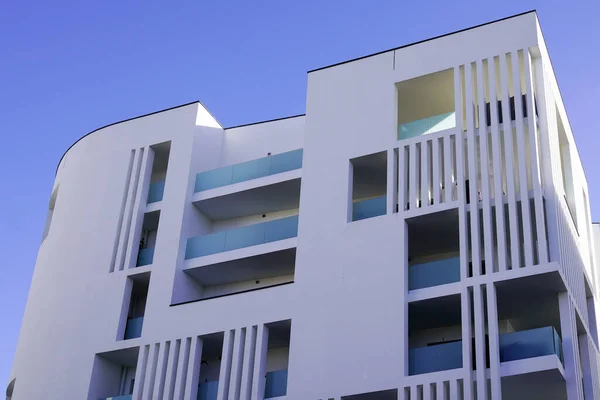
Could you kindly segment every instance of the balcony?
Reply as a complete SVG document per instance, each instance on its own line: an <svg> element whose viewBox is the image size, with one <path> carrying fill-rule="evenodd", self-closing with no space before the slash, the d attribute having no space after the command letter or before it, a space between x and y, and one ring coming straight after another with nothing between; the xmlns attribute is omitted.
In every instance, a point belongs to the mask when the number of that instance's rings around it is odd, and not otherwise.
<svg viewBox="0 0 600 400"><path fill-rule="evenodd" d="M149 189L147 200L147 204L149 204L162 201L164 192L165 185L165 181L161 181L159 182L155 182L150 184Z"/></svg>
<svg viewBox="0 0 600 400"><path fill-rule="evenodd" d="M384 215L386 214L386 195L374 198L353 203L353 207L352 220L355 221L374 217Z"/></svg>
<svg viewBox="0 0 600 400"><path fill-rule="evenodd" d="M398 132L398 140L402 140L453 128L456 126L456 121L455 112L449 112L413 121L405 123L399 125Z"/></svg>
<svg viewBox="0 0 600 400"><path fill-rule="evenodd" d="M286 395L287 389L288 369L284 369L282 370L274 371L266 373L266 378L264 398L274 398L284 396Z"/></svg>
<svg viewBox="0 0 600 400"><path fill-rule="evenodd" d="M535 329L503 334L499 336L500 356L500 362L506 362L555 354L562 362L563 358L562 353L562 345L561 338L553 327L544 327Z"/></svg>
<svg viewBox="0 0 600 400"><path fill-rule="evenodd" d="M217 398L219 380L215 381L211 381L200 383L199 386L197 400L216 400Z"/></svg>
<svg viewBox="0 0 600 400"><path fill-rule="evenodd" d="M250 225L221 232L193 237L187 240L185 259L189 259L262 244L290 238L297 236L298 224L298 215L280 219L258 224Z"/></svg>
<svg viewBox="0 0 600 400"><path fill-rule="evenodd" d="M140 317L136 318L132 318L127 320L126 328L125 333L124 339L126 340L140 337L142 329L144 317Z"/></svg>
<svg viewBox="0 0 600 400"><path fill-rule="evenodd" d="M409 350L409 374L412 375L462 368L462 341L457 341L446 343L417 348Z"/></svg>
<svg viewBox="0 0 600 400"><path fill-rule="evenodd" d="M457 282L460 280L460 257L452 257L445 259L417 264L409 266L409 290L421 289L445 284Z"/></svg>
<svg viewBox="0 0 600 400"><path fill-rule="evenodd" d="M136 266L138 267L152 264L153 262L154 249L155 248L152 247L148 248L143 248L139 249L137 261Z"/></svg>
<svg viewBox="0 0 600 400"><path fill-rule="evenodd" d="M198 173L196 179L194 192L198 192L237 183L298 169L302 167L302 162L303 150L300 149L292 151L278 154L242 163Z"/></svg>
<svg viewBox="0 0 600 400"><path fill-rule="evenodd" d="M129 395L123 395L114 397L110 397L100 400L132 400L132 394L127 394Z"/></svg>

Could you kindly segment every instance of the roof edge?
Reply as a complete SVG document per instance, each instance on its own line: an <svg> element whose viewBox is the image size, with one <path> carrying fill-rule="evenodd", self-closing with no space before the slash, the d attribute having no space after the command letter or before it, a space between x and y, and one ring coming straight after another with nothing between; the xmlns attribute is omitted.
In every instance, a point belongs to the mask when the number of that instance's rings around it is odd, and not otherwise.
<svg viewBox="0 0 600 400"><path fill-rule="evenodd" d="M531 9L531 10L499 19L487 22L477 25L459 30L440 35L430 38L393 48L362 56L348 60L325 66L310 70L306 73L308 74L329 68L360 60L393 51L416 45L448 36L460 33L485 26L525 15L530 13L534 13L537 15L537 9Z"/></svg>
<svg viewBox="0 0 600 400"><path fill-rule="evenodd" d="M267 120L243 124L230 127L222 128L225 130L233 129L243 127L260 124L279 121L289 119L305 116L307 115L304 113L283 117Z"/></svg>
<svg viewBox="0 0 600 400"><path fill-rule="evenodd" d="M72 148L83 139L96 132L109 127L126 122L145 117L164 112L187 106L194 104L200 104L208 111L202 104L200 101L196 100L191 102L175 106L160 110L137 116L129 118L108 124L98 128L86 134L70 145L67 149L63 154L58 162L57 167L55 174L56 175L58 171L60 164L65 156L69 151ZM215 118L215 121L219 122Z"/></svg>

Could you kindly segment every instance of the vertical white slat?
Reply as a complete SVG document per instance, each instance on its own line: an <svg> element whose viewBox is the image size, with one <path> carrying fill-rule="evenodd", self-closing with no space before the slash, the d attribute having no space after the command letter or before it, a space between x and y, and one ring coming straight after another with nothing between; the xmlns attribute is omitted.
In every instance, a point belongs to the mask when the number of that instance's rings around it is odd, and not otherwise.
<svg viewBox="0 0 600 400"><path fill-rule="evenodd" d="M441 203L441 186L444 184L440 178L440 172L442 165L440 150L439 139L435 138L432 142L432 164L433 172L432 177L433 199L433 204L437 204Z"/></svg>
<svg viewBox="0 0 600 400"><path fill-rule="evenodd" d="M512 124L509 106L509 85L507 71L507 63L506 54L502 53L499 58L500 64L500 80L502 96L503 134L505 146L505 160L508 204L510 235L511 268L519 268L520 264L520 242L518 226L518 220L516 198L516 191L514 179L514 171L513 167L514 159L513 155Z"/></svg>
<svg viewBox="0 0 600 400"><path fill-rule="evenodd" d="M494 243L492 229L492 218L491 201L489 165L488 132L486 117L485 84L486 84L482 59L476 62L477 70L478 101L479 109L479 116L480 126L479 130L480 152L480 161L482 201L484 252L484 257L486 268L486 273L491 273L497 270L494 265L494 250L493 245ZM488 63L494 60L488 59Z"/></svg>
<svg viewBox="0 0 600 400"><path fill-rule="evenodd" d="M398 211L400 212L406 209L407 201L407 197L408 183L406 179L408 167L406 157L406 149L404 146L400 146L398 150L398 172L397 170L398 178Z"/></svg>
<svg viewBox="0 0 600 400"><path fill-rule="evenodd" d="M174 395L176 381L177 369L179 362L179 356L181 345L181 340L176 340L170 347L170 351L168 359L168 363L164 391L163 399L168 400L172 400Z"/></svg>
<svg viewBox="0 0 600 400"><path fill-rule="evenodd" d="M417 209L418 202L417 197L417 180L419 176L417 166L417 152L416 143L412 143L410 146L409 160L410 164L409 169L409 199L410 209L413 210Z"/></svg>
<svg viewBox="0 0 600 400"><path fill-rule="evenodd" d="M241 383L241 378L243 362L244 349L246 340L246 328L240 328L236 330L231 367L231 372L229 394L229 400L237 400L239 399Z"/></svg>
<svg viewBox="0 0 600 400"><path fill-rule="evenodd" d="M495 285L492 281L486 285L487 306L488 328L489 346L490 370L491 400L502 400L500 370L499 347L498 311L497 308L497 297Z"/></svg>
<svg viewBox="0 0 600 400"><path fill-rule="evenodd" d="M487 395L486 360L485 331L485 317L483 305L483 296L480 284L476 284L473 288L474 321L476 366L477 388L477 398L485 399Z"/></svg>
<svg viewBox="0 0 600 400"><path fill-rule="evenodd" d="M527 165L524 124L523 117L523 106L521 93L519 55L518 52L512 52L511 56L513 76L513 87L515 103L515 121L517 137L517 141L516 146L517 150L518 166L521 206L523 241L524 265L525 267L533 265L532 238L530 208L528 188Z"/></svg>
<svg viewBox="0 0 600 400"><path fill-rule="evenodd" d="M507 262L506 237L503 196L502 169L502 157L498 117L496 81L497 72L494 58L490 58L488 62L489 91L492 140L492 148L496 150L492 151L493 161L494 188L496 232L498 261L498 271L503 271L507 269Z"/></svg>
<svg viewBox="0 0 600 400"><path fill-rule="evenodd" d="M533 76L531 56L528 49L523 49L524 60L527 100L528 130L528 134L530 146L530 162L536 221L536 230L538 262L542 264L548 263L548 256L544 209L544 205L542 195L542 188L541 167L539 163L540 158L539 154L538 131L535 113L535 96L533 88Z"/></svg>
<svg viewBox="0 0 600 400"><path fill-rule="evenodd" d="M257 326L252 326L247 328L246 333L246 341L244 346L244 350L240 396L240 400L250 400L251 396L251 389L253 377L254 364L256 344Z"/></svg>
<svg viewBox="0 0 600 400"><path fill-rule="evenodd" d="M444 164L444 202L448 203L453 201L454 182L453 181L453 162L452 164L453 156L453 152L451 142L451 136L446 134L443 138Z"/></svg>
<svg viewBox="0 0 600 400"><path fill-rule="evenodd" d="M449 392L450 390L449 399L452 400L459 400L459 394L458 389L459 391L458 385L458 381L455 379L451 379L449 382ZM460 399L463 400L465 399Z"/></svg>
<svg viewBox="0 0 600 400"><path fill-rule="evenodd" d="M468 248L467 244L468 236L468 231L466 210L465 187L464 162L464 138L462 124L463 116L462 103L462 95L461 91L462 85L460 66L455 66L454 71L455 103L455 109L457 129L455 140L456 153L455 157L456 169L456 174L458 182L457 189L457 198L459 205L459 242L460 252L461 274L461 279L465 280L468 276Z"/></svg>
<svg viewBox="0 0 600 400"><path fill-rule="evenodd" d="M122 231L128 197L130 190L130 185L134 164L136 149L132 149L130 153L129 161L121 203L120 211L118 220L117 225L117 229L113 246L110 268L109 270L111 273L115 271L115 265L117 261L117 255L119 247L121 243L121 231Z"/></svg>
<svg viewBox="0 0 600 400"><path fill-rule="evenodd" d="M432 400L431 385L430 383L424 383L423 386L423 400Z"/></svg>
<svg viewBox="0 0 600 400"><path fill-rule="evenodd" d="M478 276L481 274L480 237L477 187L478 183L476 144L475 126L474 103L473 95L474 91L473 84L472 63L465 64L465 92L467 123L467 137L469 178L470 218L471 246L471 259L473 276ZM485 131L485 127L479 127L480 132Z"/></svg>
<svg viewBox="0 0 600 400"><path fill-rule="evenodd" d="M562 339L564 364L567 393L568 399L583 399L582 379L579 366L580 366L577 331L576 324L576 318L575 311L568 292L563 292L558 295L559 310Z"/></svg>
<svg viewBox="0 0 600 400"><path fill-rule="evenodd" d="M402 362L400 367L399 376L409 376L409 304L408 300L409 284L408 251L404 251L399 267L402 272L402 285L399 298L400 303L398 310L401 323L400 337L401 349L401 354L400 354ZM408 225L404 221L399 228L399 237L398 243L402 249L408 249L409 242L408 239Z"/></svg>
<svg viewBox="0 0 600 400"><path fill-rule="evenodd" d="M148 361L150 350L150 345L145 345L140 353L138 357L138 362L136 370L134 389L132 395L132 399L137 400L142 400L142 397L147 368Z"/></svg>
<svg viewBox="0 0 600 400"><path fill-rule="evenodd" d="M142 395L142 399L147 400L152 399L157 369L159 352L160 348L160 343L156 343L150 346L150 350L147 371L146 378L144 384Z"/></svg>
<svg viewBox="0 0 600 400"><path fill-rule="evenodd" d="M394 150L387 150L387 172L386 176L387 180L386 185L387 185L386 196L386 214L391 214L395 212L395 199L397 191L397 188L395 187L396 179L397 168L395 168L395 154Z"/></svg>
<svg viewBox="0 0 600 400"><path fill-rule="evenodd" d="M436 384L436 400L446 400L447 396L446 390L446 386L444 383L444 381L438 381Z"/></svg>
<svg viewBox="0 0 600 400"><path fill-rule="evenodd" d="M235 331L233 330L225 331L223 346L220 369L218 391L217 396L217 400L227 400L229 397L229 392L231 369Z"/></svg>
<svg viewBox="0 0 600 400"><path fill-rule="evenodd" d="M157 376L155 380L155 385L153 391L153 400L162 400L163 396L166 378L168 361L169 361L169 356L171 349L171 342L167 340L161 347L159 356L157 364L158 365L157 372Z"/></svg>
<svg viewBox="0 0 600 400"><path fill-rule="evenodd" d="M426 140L421 143L421 207L426 207L430 205L429 196L429 150L428 152L429 145L429 141Z"/></svg>
<svg viewBox="0 0 600 400"><path fill-rule="evenodd" d="M401 387L399 388L398 389L398 394L399 400L412 400L410 397L410 388Z"/></svg>
<svg viewBox="0 0 600 400"><path fill-rule="evenodd" d="M175 388L174 399L180 400L184 399L186 379L187 377L187 371L189 359L191 343L191 338L182 339L182 344L180 348L180 353L178 363L178 367L177 371Z"/></svg>
<svg viewBox="0 0 600 400"><path fill-rule="evenodd" d="M416 399L414 400L419 400L419 390L418 385L411 385L410 390L410 398L411 400Z"/></svg>
<svg viewBox="0 0 600 400"><path fill-rule="evenodd" d="M201 357L203 345L203 340L197 336L196 337L192 337L190 353L187 371L185 390L185 399L197 399L198 395L198 388L201 365Z"/></svg>
<svg viewBox="0 0 600 400"><path fill-rule="evenodd" d="M472 390L471 377L473 368L472 361L472 341L471 336L472 332L471 325L471 308L470 293L468 287L463 287L461 291L461 310L462 332L462 352L464 376L469 379L463 385L465 399L472 399Z"/></svg>
<svg viewBox="0 0 600 400"><path fill-rule="evenodd" d="M251 400L263 400L265 387L265 379L269 331L268 327L262 324L258 326L256 338L256 345L254 363L254 367L252 385L252 393Z"/></svg>
<svg viewBox="0 0 600 400"><path fill-rule="evenodd" d="M134 197L137 192L138 181L142 164L144 157L144 148L136 149L134 157L134 166L132 178L129 182L130 184L127 193L124 217L122 228L120 232L119 244L117 249L116 262L114 270L123 270L127 252L128 250L128 241L130 234L131 221L134 210L135 201Z"/></svg>
<svg viewBox="0 0 600 400"><path fill-rule="evenodd" d="M141 237L145 212L147 203L147 197L151 179L154 156L154 151L149 147L143 148L143 160L141 166L136 192L133 199L134 203L131 219L130 230L128 242L129 243L126 254L124 264L124 269L136 268L139 245Z"/></svg>

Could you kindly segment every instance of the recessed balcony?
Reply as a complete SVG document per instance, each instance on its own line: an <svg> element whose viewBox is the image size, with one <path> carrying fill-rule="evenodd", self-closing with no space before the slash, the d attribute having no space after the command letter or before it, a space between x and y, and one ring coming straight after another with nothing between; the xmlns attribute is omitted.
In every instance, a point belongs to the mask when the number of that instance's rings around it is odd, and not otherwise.
<svg viewBox="0 0 600 400"><path fill-rule="evenodd" d="M245 226L225 231L195 237L188 239L186 248L185 259L190 259L233 250L249 247L296 237L298 228L298 215L262 223Z"/></svg>
<svg viewBox="0 0 600 400"><path fill-rule="evenodd" d="M149 204L162 201L164 192L165 185L165 181L160 181L158 182L154 182L150 184L149 189L147 201L148 205Z"/></svg>
<svg viewBox="0 0 600 400"><path fill-rule="evenodd" d="M264 177L298 169L302 167L302 162L303 150L300 149L292 151L278 154L242 163L198 173L196 177L194 192L198 192Z"/></svg>

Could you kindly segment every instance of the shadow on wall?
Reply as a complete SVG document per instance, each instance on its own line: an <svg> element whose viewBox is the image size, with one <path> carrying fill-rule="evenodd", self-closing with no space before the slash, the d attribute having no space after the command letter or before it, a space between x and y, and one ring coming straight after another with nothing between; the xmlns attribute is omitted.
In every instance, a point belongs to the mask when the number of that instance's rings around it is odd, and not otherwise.
<svg viewBox="0 0 600 400"><path fill-rule="evenodd" d="M13 378L9 384L8 385L6 391L6 400L11 400L15 384L16 378Z"/></svg>

